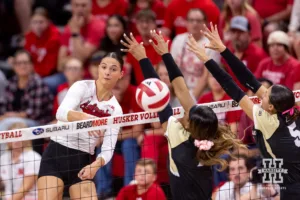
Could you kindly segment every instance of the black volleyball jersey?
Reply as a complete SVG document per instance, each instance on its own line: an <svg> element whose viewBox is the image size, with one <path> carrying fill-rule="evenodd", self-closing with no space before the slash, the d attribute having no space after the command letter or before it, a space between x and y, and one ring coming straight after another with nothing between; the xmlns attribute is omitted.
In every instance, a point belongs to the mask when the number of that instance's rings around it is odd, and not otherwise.
<svg viewBox="0 0 300 200"><path fill-rule="evenodd" d="M198 199L205 200L211 200L213 182L212 181L212 172L211 167L201 165L197 162L196 157L197 149L194 144L194 140L190 137L190 133L185 130L181 124L177 119L171 116L168 121L168 126L167 130L165 134L168 140L169 156L168 168L170 179L170 183L172 194L172 198L175 200L194 200Z"/></svg>
<svg viewBox="0 0 300 200"><path fill-rule="evenodd" d="M299 117L296 121L289 125L282 116L275 114L271 115L257 105L254 105L253 111L254 125L254 135L258 146L264 158L271 158L282 159L282 165L279 167L288 171L282 174L283 178L283 184L300 183L300 121Z"/></svg>

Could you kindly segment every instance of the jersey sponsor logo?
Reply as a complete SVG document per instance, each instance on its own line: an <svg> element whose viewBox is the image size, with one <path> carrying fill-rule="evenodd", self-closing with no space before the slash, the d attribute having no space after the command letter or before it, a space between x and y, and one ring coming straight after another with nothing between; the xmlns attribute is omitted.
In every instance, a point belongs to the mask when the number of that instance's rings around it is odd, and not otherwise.
<svg viewBox="0 0 300 200"><path fill-rule="evenodd" d="M282 168L283 163L283 159L276 159L268 158L264 158L262 161L263 167L262 169L258 169L258 174L263 174L262 184L263 183L283 183L283 174L287 174L288 172L288 170Z"/></svg>
<svg viewBox="0 0 300 200"><path fill-rule="evenodd" d="M70 128L70 126L68 125L64 125L62 126L58 126L50 128L46 128L46 132L54 132L58 131L69 130Z"/></svg>
<svg viewBox="0 0 300 200"><path fill-rule="evenodd" d="M35 129L31 132L35 135L39 135L43 133L44 133L44 129L42 128L37 128Z"/></svg>
<svg viewBox="0 0 300 200"><path fill-rule="evenodd" d="M4 139L17 138L22 137L22 132L20 131L7 131L9 132L0 133L0 138L4 140Z"/></svg>

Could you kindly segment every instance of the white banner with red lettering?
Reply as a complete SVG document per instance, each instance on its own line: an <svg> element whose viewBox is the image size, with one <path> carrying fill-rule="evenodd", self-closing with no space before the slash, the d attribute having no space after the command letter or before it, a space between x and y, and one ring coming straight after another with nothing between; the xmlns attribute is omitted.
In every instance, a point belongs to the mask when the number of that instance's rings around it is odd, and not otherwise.
<svg viewBox="0 0 300 200"><path fill-rule="evenodd" d="M55 124L16 130L6 131L0 131L0 143L3 143L36 139L57 136L63 136L83 132L113 128L114 127L122 127L140 124L145 124L155 122L159 122L158 113L143 112L138 113L134 113L126 114L118 116L114 116L89 120L70 122L62 124ZM239 110L241 109L238 104L238 103L232 100L225 101L221 101L203 104L199 105L205 106L209 106L217 113ZM184 111L182 107L173 108L173 113L174 117L178 118L182 118L184 114ZM300 90L296 90L298 91L294 91L296 102L300 101ZM261 100L257 97L251 97L251 100L256 104L260 104Z"/></svg>

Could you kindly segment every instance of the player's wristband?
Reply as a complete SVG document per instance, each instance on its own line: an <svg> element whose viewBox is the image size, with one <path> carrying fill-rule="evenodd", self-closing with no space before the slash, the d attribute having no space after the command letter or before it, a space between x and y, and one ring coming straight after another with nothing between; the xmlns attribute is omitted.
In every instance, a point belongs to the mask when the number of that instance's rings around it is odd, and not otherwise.
<svg viewBox="0 0 300 200"><path fill-rule="evenodd" d="M155 78L159 79L159 78L157 74L155 71L153 66L148 58L144 58L139 61L140 67L141 65L142 72L144 76L145 79L151 78Z"/></svg>
<svg viewBox="0 0 300 200"><path fill-rule="evenodd" d="M261 84L252 73L244 64L241 60L239 60L227 47L221 54L222 56L226 61L241 84L252 91L252 92L256 93L257 91L261 86Z"/></svg>
<svg viewBox="0 0 300 200"><path fill-rule="evenodd" d="M170 82L171 82L176 78L180 76L184 77L183 76L183 75L180 70L176 63L175 62L171 54L169 53L167 53L163 55L162 58L166 66L169 76Z"/></svg>

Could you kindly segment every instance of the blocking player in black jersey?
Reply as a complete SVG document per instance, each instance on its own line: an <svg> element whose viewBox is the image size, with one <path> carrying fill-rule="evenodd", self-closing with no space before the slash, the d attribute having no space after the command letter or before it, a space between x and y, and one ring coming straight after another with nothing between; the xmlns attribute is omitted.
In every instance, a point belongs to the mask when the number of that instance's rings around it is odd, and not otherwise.
<svg viewBox="0 0 300 200"><path fill-rule="evenodd" d="M169 170L171 190L173 199L188 200L193 200L198 199L207 200L211 199L212 191L212 172L211 165L220 164L223 170L227 167L227 162L219 157L221 154L228 153L231 148L238 148L242 146L239 140L235 139L235 135L226 127L218 124L218 120L216 115L211 108L204 106L197 106L193 100L187 87L180 70L179 69L168 50L168 42L166 42L161 34L159 35L154 31L150 32L157 43L150 42L158 54L162 55L163 60L169 73L169 77L176 95L185 111L185 115L182 120L178 120L172 116L173 114L172 109L169 104L163 111L158 113L159 118L168 140L169 150ZM159 78L149 60L146 56L145 50L142 44L138 43L131 34L130 38L124 36L128 43L122 42L123 45L128 48L122 51L130 52L139 62L145 78Z"/></svg>
<svg viewBox="0 0 300 200"><path fill-rule="evenodd" d="M299 199L300 191L300 119L299 117L300 113L295 106L295 98L293 92L288 88L282 85L277 84L267 89L260 83L241 61L228 50L222 42L218 34L217 27L211 24L211 31L206 27L204 34L211 42L204 47L218 51L227 62L241 84L242 84L262 99L262 103L261 107L253 103L247 95L241 90L227 73L222 69L211 59L205 53L205 48L199 47L192 36L189 37L188 45L191 51L195 53L205 64L208 69L228 94L241 105L240 106L245 112L254 122L255 136L257 144L264 158L268 158L276 165L277 160L281 165L276 167L288 170L286 174L281 174L283 178L282 184L279 179L278 182L283 188L280 193L281 200L290 199ZM272 181L277 181L276 179Z"/></svg>

